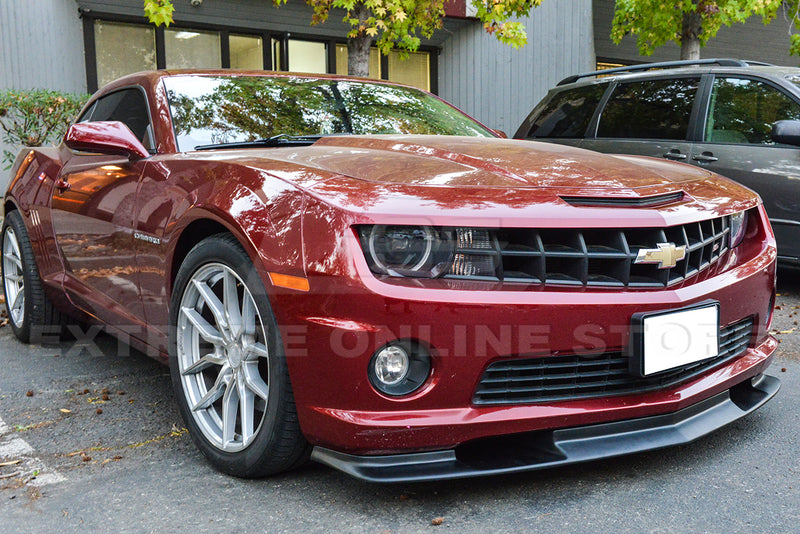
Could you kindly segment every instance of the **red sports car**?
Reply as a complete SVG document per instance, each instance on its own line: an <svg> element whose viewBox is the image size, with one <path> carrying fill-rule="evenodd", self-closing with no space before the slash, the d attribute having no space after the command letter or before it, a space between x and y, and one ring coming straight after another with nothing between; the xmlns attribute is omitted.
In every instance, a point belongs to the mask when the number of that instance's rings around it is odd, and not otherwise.
<svg viewBox="0 0 800 534"><path fill-rule="evenodd" d="M430 93L395 84L330 76L224 71L145 72L123 78L95 93L59 147L24 150L17 159L4 203L2 274L11 328L25 343L60 333L70 319L98 325L169 364L178 404L195 443L217 469L238 476L262 476L292 468L311 458L370 481L439 479L538 469L689 442L756 409L778 392L779 380L765 374L777 344L768 334L775 294L775 241L760 200L752 191L702 169L639 157L614 157L562 146L504 139Z"/></svg>

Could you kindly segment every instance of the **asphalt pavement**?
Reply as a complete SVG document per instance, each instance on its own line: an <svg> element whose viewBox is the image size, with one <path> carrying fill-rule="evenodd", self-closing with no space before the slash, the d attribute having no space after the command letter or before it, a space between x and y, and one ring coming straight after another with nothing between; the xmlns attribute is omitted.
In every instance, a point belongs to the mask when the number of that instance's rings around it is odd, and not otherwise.
<svg viewBox="0 0 800 534"><path fill-rule="evenodd" d="M69 341L53 346L27 346L17 342L8 326L0 327L0 532L157 532L510 532L797 532L800 524L800 459L797 417L800 404L800 271L781 269L774 332L782 343L770 372L784 382L780 394L757 412L689 445L564 468L518 475L424 484L378 485L363 483L315 463L294 472L260 480L240 480L217 473L208 466L187 435L173 399L167 368L105 335L84 335L84 344Z"/></svg>

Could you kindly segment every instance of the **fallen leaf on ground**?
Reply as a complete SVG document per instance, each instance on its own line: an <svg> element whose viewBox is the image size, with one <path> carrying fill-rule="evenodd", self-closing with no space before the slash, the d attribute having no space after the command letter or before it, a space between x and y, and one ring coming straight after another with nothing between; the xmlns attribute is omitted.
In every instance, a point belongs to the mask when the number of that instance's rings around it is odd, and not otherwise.
<svg viewBox="0 0 800 534"><path fill-rule="evenodd" d="M18 460L9 461L0 463L0 467L2 467L14 465L21 463L23 461L20 459L16 459Z"/></svg>
<svg viewBox="0 0 800 534"><path fill-rule="evenodd" d="M66 413L64 414L71 413L71 410L67 409L63 409L63 408L59 410L62 413Z"/></svg>
<svg viewBox="0 0 800 534"><path fill-rule="evenodd" d="M444 518L442 517L437 517L433 519L432 518L431 524L437 526L443 524L444 520Z"/></svg>

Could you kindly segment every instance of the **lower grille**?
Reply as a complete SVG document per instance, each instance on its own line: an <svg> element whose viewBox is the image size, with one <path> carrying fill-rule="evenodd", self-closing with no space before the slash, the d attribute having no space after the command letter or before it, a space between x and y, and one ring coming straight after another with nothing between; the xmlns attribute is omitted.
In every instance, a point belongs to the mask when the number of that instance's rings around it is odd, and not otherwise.
<svg viewBox="0 0 800 534"><path fill-rule="evenodd" d="M641 393L666 388L696 376L711 368L742 354L749 345L753 329L753 318L748 318L720 329L719 354L716 358L647 377L640 377L629 374L629 359L619 351L589 356L570 355L499 361L488 365L473 397L473 403L478 405L523 404L553 402Z"/></svg>

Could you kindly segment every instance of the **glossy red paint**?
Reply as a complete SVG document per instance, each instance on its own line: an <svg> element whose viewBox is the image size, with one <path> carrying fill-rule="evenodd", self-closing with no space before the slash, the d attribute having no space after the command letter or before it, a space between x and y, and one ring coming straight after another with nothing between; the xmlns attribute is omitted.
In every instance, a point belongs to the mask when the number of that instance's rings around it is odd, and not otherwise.
<svg viewBox="0 0 800 534"><path fill-rule="evenodd" d="M231 75L230 71L137 73L110 84L89 101L122 87L140 86L147 96L157 154L151 155L121 122L73 124L60 149L38 149L20 156L5 202L6 211L18 208L36 242L37 263L44 282L64 311L102 322L161 360L167 354L168 308L174 276L188 246L204 236L227 230L244 246L265 286L281 332L302 431L311 444L351 453L379 454L451 448L477 438L614 421L672 412L713 396L765 371L777 346L768 333L769 305L774 289L776 249L772 232L758 197L746 188L696 167L629 156L605 156L565 146L503 139L420 136L356 136L323 138L308 147L242 149L178 153L162 77L192 74ZM381 278L371 272L353 227L364 224L402 224L507 228L642 228L674 226L744 211L751 213L746 240L715 266L668 289L558 288L507 283ZM756 327L749 349L741 356L676 386L640 394L532 405L480 406L471 403L474 390L487 364L500 359L625 349L633 313L679 308L709 299L720 301L722 326L752 316ZM423 388L407 396L394 399L375 390L367 380L367 365L374 352L389 341L414 338L430 350L433 370ZM561 196L635 198L683 190L684 201L653 208L575 207ZM308 280L307 292L272 284L269 273Z"/></svg>
<svg viewBox="0 0 800 534"><path fill-rule="evenodd" d="M134 160L148 157L150 154L142 144L123 123L116 121L106 121L104 122L90 122L74 124L70 126L64 137L64 144L72 150L84 152L96 152L105 154L122 155Z"/></svg>

